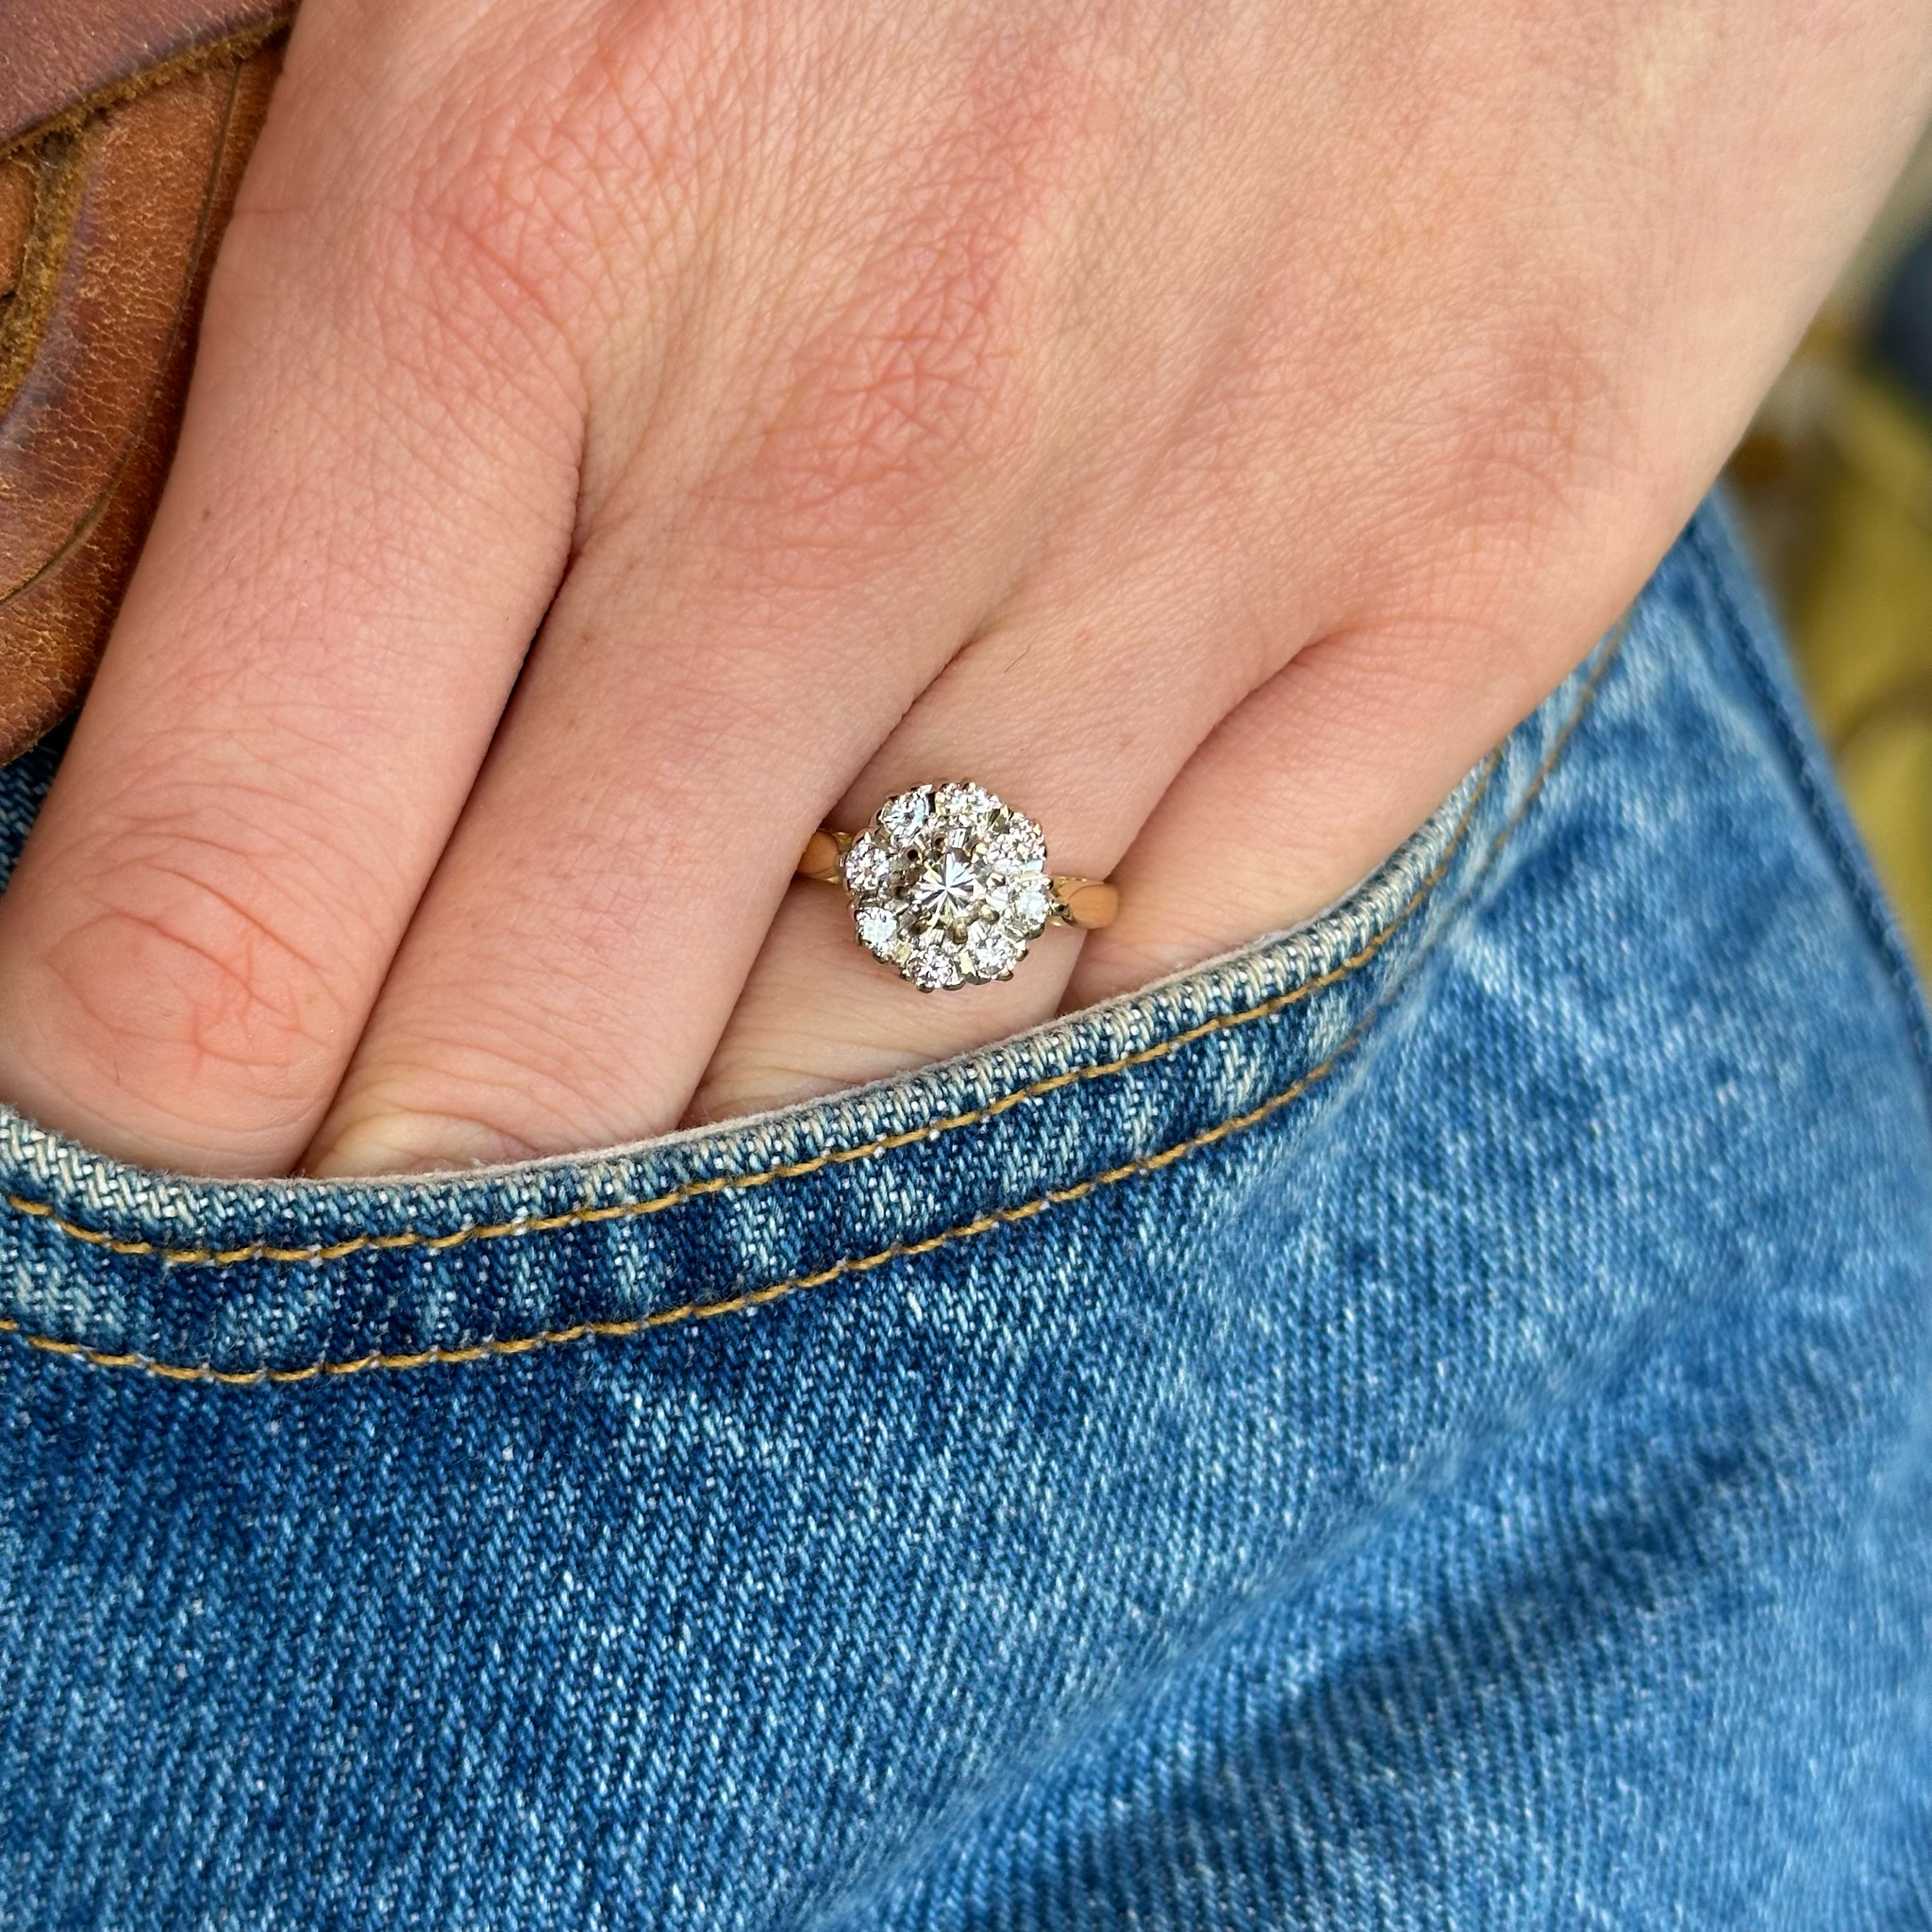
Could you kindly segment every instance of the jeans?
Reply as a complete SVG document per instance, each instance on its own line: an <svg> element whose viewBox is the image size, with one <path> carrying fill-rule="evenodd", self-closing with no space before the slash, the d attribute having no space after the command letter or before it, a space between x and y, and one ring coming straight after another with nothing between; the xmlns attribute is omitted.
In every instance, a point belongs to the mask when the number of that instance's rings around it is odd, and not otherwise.
<svg viewBox="0 0 1932 1932"><path fill-rule="evenodd" d="M9 1927L1035 1928L1932 1927L1932 1141L1926 1019L1719 509L1704 511L1616 632L1368 883L1322 919L1164 984L918 1074L759 1120L581 1158L428 1179L229 1184L142 1173L0 1116L0 1925ZM0 824L15 848L55 759L43 749L0 777Z"/></svg>

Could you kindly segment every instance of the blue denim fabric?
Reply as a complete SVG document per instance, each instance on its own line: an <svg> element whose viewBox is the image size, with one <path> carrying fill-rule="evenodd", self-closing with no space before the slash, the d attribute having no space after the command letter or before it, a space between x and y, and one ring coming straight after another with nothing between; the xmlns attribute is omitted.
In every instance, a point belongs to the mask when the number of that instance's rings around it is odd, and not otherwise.
<svg viewBox="0 0 1932 1932"><path fill-rule="evenodd" d="M1314 924L1146 992L908 1079L749 1124L575 1160L394 1184L210 1184L129 1171L8 1117L0 1123L0 1924L8 1927L1350 1928L1932 1926L1932 1135L1923 1013L1720 518L1707 511L1666 561L1624 628L1352 900ZM3 819L17 841L52 754L6 774Z"/></svg>

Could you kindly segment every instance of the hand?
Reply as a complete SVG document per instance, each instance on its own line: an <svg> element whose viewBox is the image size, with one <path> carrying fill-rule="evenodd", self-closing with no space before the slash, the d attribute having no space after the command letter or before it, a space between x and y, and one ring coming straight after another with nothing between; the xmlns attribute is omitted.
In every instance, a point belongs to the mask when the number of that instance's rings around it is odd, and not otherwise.
<svg viewBox="0 0 1932 1932"><path fill-rule="evenodd" d="M1320 908L1400 841L1616 617L1706 486L1903 156L1932 83L1932 16L1898 0L1644 0L1581 10L1527 0L1286 5L1280 0L309 0L219 263L176 466L103 669L0 916L0 1093L38 1119L125 1158L216 1173L357 1172L461 1164L617 1141L810 1093L974 1044L1192 961ZM889 791L942 774L976 776L1046 825L1055 870L1118 878L1125 909L1105 935L1050 930L1010 984L926 998L857 950L841 895L791 878L814 826L861 824Z"/></svg>

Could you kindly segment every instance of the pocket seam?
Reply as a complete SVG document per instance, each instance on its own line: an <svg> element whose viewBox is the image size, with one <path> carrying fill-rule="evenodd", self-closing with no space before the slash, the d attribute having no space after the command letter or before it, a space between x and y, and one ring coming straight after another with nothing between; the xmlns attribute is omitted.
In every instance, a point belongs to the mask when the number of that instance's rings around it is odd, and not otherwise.
<svg viewBox="0 0 1932 1932"><path fill-rule="evenodd" d="M997 1208L917 1241L896 1241L864 1256L843 1257L824 1269L791 1277L716 1301L692 1302L634 1317L589 1321L524 1337L493 1338L466 1346L405 1353L379 1353L297 1368L223 1371L208 1365L166 1364L137 1354L114 1354L30 1333L18 1336L29 1347L79 1358L100 1368L136 1368L162 1379L238 1386L279 1385L379 1370L395 1372L435 1365L456 1365L593 1339L623 1340L655 1328L743 1312L850 1275L865 1274L894 1260L921 1256L1009 1224L1014 1224L1140 1174L1160 1170L1257 1124L1301 1097L1354 1052L1383 1008L1366 1013L1328 1058L1255 1107L1152 1155L1143 1156L1011 1208ZM18 1324L0 1317L0 1332L18 1332Z"/></svg>
<svg viewBox="0 0 1932 1932"><path fill-rule="evenodd" d="M876 1251L713 1302L692 1302L634 1317L583 1323L521 1337L492 1338L458 1348L369 1355L291 1369L219 1370L208 1364L168 1363L25 1331L19 1322L0 1316L0 1330L29 1347L108 1369L135 1369L162 1380L240 1386L285 1385L376 1370L399 1372L435 1365L453 1366L595 1339L625 1339L656 1328L741 1312L901 1259L921 1256L1024 1220L1141 1174L1159 1171L1265 1120L1306 1094L1355 1051L1391 1001L1367 1010L1327 1058L1256 1106L1169 1146L1010 1208L997 1208L915 1242L895 1241ZM964 1114L849 1149L829 1150L807 1162L691 1183L649 1202L617 1203L426 1238L405 1230L393 1236L357 1238L346 1252L377 1245L452 1248L464 1242L651 1212L704 1193L752 1186L872 1155L988 1118L1040 1093L1156 1060L1195 1039L1272 1014L1359 970L1426 900L1446 874L1500 760L1494 752L1439 860L1395 917L1351 958L1308 981L1241 1012L1217 1017L1116 1060L1051 1076ZM1627 625L1620 625L1602 648L1572 708L1481 862L1486 873L1538 801L1617 658ZM65 1235L121 1253L169 1256L153 1243L130 1243L63 1221L50 1207L7 1195L8 1206L46 1219ZM231 1258L176 1250L185 1261L228 1267L245 1259L327 1259L328 1250L248 1251Z"/></svg>

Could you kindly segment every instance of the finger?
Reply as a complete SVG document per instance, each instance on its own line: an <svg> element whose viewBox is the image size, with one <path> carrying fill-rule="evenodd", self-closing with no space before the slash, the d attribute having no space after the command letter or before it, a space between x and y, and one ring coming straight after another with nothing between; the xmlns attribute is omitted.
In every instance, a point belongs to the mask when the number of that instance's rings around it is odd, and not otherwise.
<svg viewBox="0 0 1932 1932"><path fill-rule="evenodd" d="M337 55L298 36L210 291L199 364L172 476L85 715L0 911L0 1092L34 1116L111 1153L153 1164L230 1173L283 1170L311 1134L470 780L561 567L574 516L576 433L566 376L492 291L427 270L409 291L396 285L407 218L371 197L330 126L354 123L328 80Z"/></svg>
<svg viewBox="0 0 1932 1932"><path fill-rule="evenodd" d="M810 833L865 759L1004 586L1006 541L979 531L936 545L900 517L889 541L808 551L774 536L758 569L690 528L660 544L637 541L665 520L621 510L574 565L473 796L396 960L342 1089L305 1162L310 1172L332 1174L449 1167L622 1141L676 1124ZM929 560L933 550L952 559L942 577Z"/></svg>
<svg viewBox="0 0 1932 1932"><path fill-rule="evenodd" d="M1042 825L1051 873L1106 878L1177 772L1218 721L1297 643L1306 618L1285 596L1253 601L1254 579L1208 541L1174 552L1163 539L1137 563L1116 540L1105 573L1088 547L1017 597L924 694L849 791L835 822L857 830L887 796L934 779L972 778ZM858 943L844 893L801 882L782 909L696 1097L694 1118L726 1118L918 1065L1040 1022L1058 1009L1080 952L1079 933L1060 926L1041 934L1008 981L924 992L873 958Z"/></svg>
<svg viewBox="0 0 1932 1932"><path fill-rule="evenodd" d="M763 125L701 239L670 361L613 356L599 393L646 383L653 400L625 459L613 457L623 432L600 430L587 455L586 539L508 722L308 1162L319 1173L436 1165L622 1139L676 1123L791 872L799 845L925 684L1006 596L1039 531L1047 475L1091 397L1074 328L1041 325L1066 267L1057 224L1041 219L1062 168L1024 74L956 75L943 47L924 51L936 92L916 97L915 138L845 55L796 96L811 104L813 167L800 171L785 120ZM826 183L862 183L848 201Z"/></svg>
<svg viewBox="0 0 1932 1932"><path fill-rule="evenodd" d="M1265 934L1292 928L1338 901L1422 824L1517 716L1516 701L1477 670L1443 639L1432 652L1406 639L1348 634L1319 640L1230 713L1179 773L1114 873L1122 906L1114 924L1091 936L1062 1003L1069 1011L1180 972Z"/></svg>
<svg viewBox="0 0 1932 1932"><path fill-rule="evenodd" d="M1306 526L1278 478L1265 475L1245 491L1169 478L1131 513L1138 545L1099 524L924 696L842 805L848 830L890 792L934 776L973 775L1046 825L1053 871L1115 878L1122 895L1117 923L1079 943L1061 933L1044 959L1028 958L1010 984L926 996L892 979L858 949L841 895L801 884L782 910L699 1092L694 1118L726 1118L918 1065L1163 975L1314 913L1346 891L1418 825L1490 747L1560 678L1637 586L1660 538L1653 519L1622 516L1618 546L1591 579L1532 579L1509 539L1416 552L1406 571L1381 570L1385 604L1357 601L1361 554L1324 538L1302 551L1262 532Z"/></svg>
<svg viewBox="0 0 1932 1932"><path fill-rule="evenodd" d="M1467 774L1573 668L1635 594L1653 560L1654 529L1629 517L1594 579L1568 575L1504 592L1510 613L1482 625L1440 614L1361 623L1314 641L1228 714L1180 771L1116 870L1122 912L1108 929L1091 935L1064 994L1068 1010L1111 997L1311 918L1348 893L1421 825Z"/></svg>

